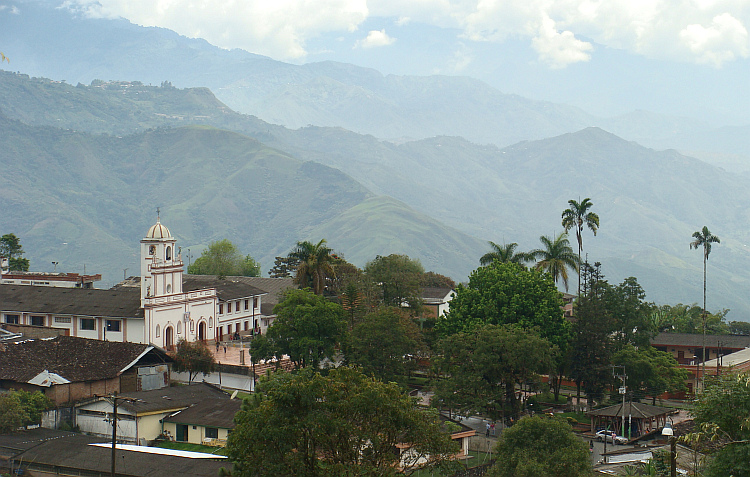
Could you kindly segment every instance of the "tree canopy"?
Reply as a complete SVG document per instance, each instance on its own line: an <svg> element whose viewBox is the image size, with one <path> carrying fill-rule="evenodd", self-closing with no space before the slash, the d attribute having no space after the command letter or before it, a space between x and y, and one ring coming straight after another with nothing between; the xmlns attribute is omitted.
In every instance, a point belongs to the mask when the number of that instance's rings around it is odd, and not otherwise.
<svg viewBox="0 0 750 477"><path fill-rule="evenodd" d="M532 260L530 254L522 252L516 253L515 251L518 246L515 242L508 244L499 245L489 240L491 251L483 255L480 259L480 265L485 266L496 260L505 263L510 262L522 265L526 262Z"/></svg>
<svg viewBox="0 0 750 477"><path fill-rule="evenodd" d="M407 304L412 308L419 308L421 304L422 281L424 273L424 269L420 262L405 255L393 254L386 256L378 256L366 264L363 270L368 279L381 290L382 303L386 306L401 307Z"/></svg>
<svg viewBox="0 0 750 477"><path fill-rule="evenodd" d="M269 328L266 335L272 343L270 348L281 354L287 354L297 368L310 366L316 369L324 358L333 358L335 346L343 340L346 332L346 321L342 306L308 290L291 289L286 292L281 302L273 309L277 317Z"/></svg>
<svg viewBox="0 0 750 477"><path fill-rule="evenodd" d="M538 260L535 267L539 270L549 273L556 284L561 281L567 292L568 288L568 268L578 273L580 264L580 257L574 253L569 243L567 233L562 233L553 239L546 236L541 236L540 239L544 248L536 249L528 253L529 259Z"/></svg>
<svg viewBox="0 0 750 477"><path fill-rule="evenodd" d="M227 449L235 467L231 474L240 477L273 477L284 475L325 477L354 476L388 476L413 473L424 458L426 468L452 468L452 457L458 449L441 426L436 411L422 409L394 383L384 383L349 367L331 369L326 377L307 368L295 374L279 372L261 378L257 393L243 404L243 408L235 417L236 427L228 438ZM393 450L408 447L401 455Z"/></svg>
<svg viewBox="0 0 750 477"><path fill-rule="evenodd" d="M260 276L260 265L249 255L243 255L238 248L227 239L223 239L209 244L198 259L188 267L188 273L196 275L216 275L220 277L233 276L249 276L256 277Z"/></svg>
<svg viewBox="0 0 750 477"><path fill-rule="evenodd" d="M25 252L24 252L19 239L16 235L11 233L12 234L6 234L0 237L0 257L8 257L9 271L28 271L30 266L29 260L22 257Z"/></svg>
<svg viewBox="0 0 750 477"><path fill-rule="evenodd" d="M655 406L656 397L665 392L675 392L685 389L685 382L689 374L687 370L681 369L671 353L660 351L651 346L638 347L628 345L613 355L612 364L625 366L627 376L626 385L636 399L640 399L648 395L652 397L652 402Z"/></svg>
<svg viewBox="0 0 750 477"><path fill-rule="evenodd" d="M37 425L41 424L42 413L47 410L53 407L52 402L40 391L30 392L22 390L12 390L7 393L0 394L0 433L13 432L22 427L32 425Z"/></svg>
<svg viewBox="0 0 750 477"><path fill-rule="evenodd" d="M562 477L584 477L593 475L590 453L587 444L575 435L570 425L562 418L532 417L525 417L512 427L504 430L496 446L496 462L487 475L491 477L547 477L551 476Z"/></svg>
<svg viewBox="0 0 750 477"><path fill-rule="evenodd" d="M557 290L550 276L536 270L528 270L518 264L494 262L492 264L474 270L470 276L468 286L458 285L455 296L450 303L450 310L446 317L438 320L436 327L441 336L470 330L483 324L516 324L525 329L537 328L540 335L556 345L568 339L570 325L563 317L561 293Z"/></svg>
<svg viewBox="0 0 750 477"><path fill-rule="evenodd" d="M525 330L516 325L499 325L486 324L472 330L450 335L437 344L437 354L434 358L435 370L444 377L438 381L434 402L467 413L488 413L494 420L502 416L517 418L519 409L516 393L516 385L527 381L550 368L553 349L550 342L540 337L535 331Z"/></svg>
<svg viewBox="0 0 750 477"><path fill-rule="evenodd" d="M334 258L332 249L327 246L325 239L321 239L317 244L308 241L298 242L293 251L289 254L289 258L297 261L298 264L295 272L295 282L304 288L311 288L315 294L321 295L326 287L327 280L335 276L333 265Z"/></svg>
<svg viewBox="0 0 750 477"><path fill-rule="evenodd" d="M174 361L172 368L174 372L187 372L189 375L189 384L196 377L198 373L209 374L215 370L216 364L214 356L204 343L199 341L192 342L181 339L178 341L176 353L173 357Z"/></svg>

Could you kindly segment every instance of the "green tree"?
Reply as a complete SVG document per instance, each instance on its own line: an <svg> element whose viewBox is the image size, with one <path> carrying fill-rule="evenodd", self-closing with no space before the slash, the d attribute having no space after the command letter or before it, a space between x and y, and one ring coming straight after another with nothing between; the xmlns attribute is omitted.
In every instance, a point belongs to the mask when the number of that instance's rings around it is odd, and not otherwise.
<svg viewBox="0 0 750 477"><path fill-rule="evenodd" d="M432 271L428 271L423 274L421 282L422 287L427 287L448 288L455 289L456 285L455 281L449 277Z"/></svg>
<svg viewBox="0 0 750 477"><path fill-rule="evenodd" d="M177 345L177 349L173 358L174 360L172 368L174 372L188 372L190 385L199 372L207 375L214 371L216 367L216 362L214 356L204 343L200 341L192 342L180 339Z"/></svg>
<svg viewBox="0 0 750 477"><path fill-rule="evenodd" d="M22 257L25 252L24 252L19 239L16 235L11 233L12 234L6 234L0 237L0 257L7 257L9 264L9 270L14 271L28 271L30 266L29 260Z"/></svg>
<svg viewBox="0 0 750 477"><path fill-rule="evenodd" d="M686 305L681 303L676 305L661 305L658 309L658 318L652 317L652 324L656 318L660 326L661 331L680 333L697 334L702 333L703 321L703 309L698 304ZM729 310L725 309L715 313L707 312L705 317L707 333L714 334L726 334L730 332L729 327L724 320Z"/></svg>
<svg viewBox="0 0 750 477"><path fill-rule="evenodd" d="M520 408L516 393L516 386L549 369L551 363L552 345L533 331L525 330L515 325L504 325L500 326L488 324L449 336L440 341L437 346L437 355L434 359L436 372L443 377L438 381L434 402L467 413L486 413L495 420L501 416L517 418Z"/></svg>
<svg viewBox="0 0 750 477"><path fill-rule="evenodd" d="M335 276L333 265L334 258L332 254L332 249L326 245L326 240L322 239L316 245L308 241L298 242L294 250L290 253L289 257L298 260L299 264L297 267L295 275L295 282L304 288L311 288L315 294L322 295L326 285L326 280Z"/></svg>
<svg viewBox="0 0 750 477"><path fill-rule="evenodd" d="M410 474L424 463L427 469L449 469L455 466L452 456L458 449L440 425L437 413L421 408L394 383L385 383L366 376L352 367L333 368L326 377L307 369L295 374L277 372L261 379L258 393L244 402L242 410L235 417L236 426L228 440L227 448L234 467L232 474L238 477L273 477L284 475L308 477L387 476ZM402 456L393 451L398 447L409 446Z"/></svg>
<svg viewBox="0 0 750 477"><path fill-rule="evenodd" d="M573 200L568 200L569 208L562 211L562 225L565 229L565 232L569 232L571 228L575 228L578 247L578 264L582 263L581 255L582 251L582 236L584 228L588 228L596 236L600 222L597 214L589 210L593 205L589 197L580 202ZM578 293L580 296L580 275L579 278L579 288Z"/></svg>
<svg viewBox="0 0 750 477"><path fill-rule="evenodd" d="M52 408L54 404L40 391L31 392L23 390L11 390L8 392L0 395L0 433L13 432L22 427L32 425L41 425L42 413Z"/></svg>
<svg viewBox="0 0 750 477"><path fill-rule="evenodd" d="M274 267L269 270L269 276L272 278L286 278L291 277L296 271L299 265L299 259L288 255L284 257L276 256L274 263Z"/></svg>
<svg viewBox="0 0 750 477"><path fill-rule="evenodd" d="M704 475L708 477L723 477L727 476L742 477L750 477L750 424L750 375L743 373L727 373L715 378L706 379L703 391L699 393L694 407L691 413L697 426L696 433L686 436L687 440L711 440L719 443L719 450L712 454Z"/></svg>
<svg viewBox="0 0 750 477"><path fill-rule="evenodd" d="M373 260L367 263L363 270L366 276L381 292L382 304L386 306L401 307L408 303L410 308L417 310L421 308L422 281L424 273L424 269L419 261L410 258L406 255L393 254L386 256L378 256Z"/></svg>
<svg viewBox="0 0 750 477"><path fill-rule="evenodd" d="M546 236L541 236L540 239L544 248L532 250L528 255L533 260L537 260L536 268L550 274L556 284L561 280L567 292L568 288L568 274L567 270L571 269L578 273L580 262L580 255L575 255L570 245L566 233L562 233L553 239Z"/></svg>
<svg viewBox="0 0 750 477"><path fill-rule="evenodd" d="M458 285L455 296L450 303L450 312L443 318L438 319L436 326L438 333L443 337L463 331L469 331L484 324L516 324L525 329L537 328L542 337L559 346L568 339L570 323L565 320L563 314L561 293L557 290L551 277L537 270L528 270L518 264L494 262L487 266L478 268L471 273L468 286Z"/></svg>
<svg viewBox="0 0 750 477"><path fill-rule="evenodd" d="M504 244L501 246L489 240L491 251L487 253L480 258L480 264L484 266L488 265L494 261L516 263L520 265L524 265L528 261L532 259L529 254L522 252L516 253L515 251L518 246L517 243Z"/></svg>
<svg viewBox="0 0 750 477"><path fill-rule="evenodd" d="M640 399L648 395L652 396L652 405L656 405L656 397L665 392L675 392L685 389L685 381L688 377L688 370L682 369L670 353L657 350L651 346L639 348L632 345L628 345L615 353L612 359L613 364L624 366L627 374L626 385L636 399Z"/></svg>
<svg viewBox="0 0 750 477"><path fill-rule="evenodd" d="M649 347L651 338L655 336L656 330L650 317L654 308L653 304L645 302L645 292L635 277L628 277L620 284L614 287L606 284L603 290L605 305L613 321L612 324L614 333L613 339L617 349L629 344L636 345L642 347Z"/></svg>
<svg viewBox="0 0 750 477"><path fill-rule="evenodd" d="M712 234L706 226L705 226L699 231L694 232L692 236L694 240L690 244L691 249L703 248L703 332L702 355L701 362L702 360L703 376L705 380L705 356L706 314L706 266L712 247L712 243L720 243L720 239L716 236Z"/></svg>
<svg viewBox="0 0 750 477"><path fill-rule="evenodd" d="M227 239L223 239L209 244L208 248L204 250L199 258L192 264L188 268L188 273L196 275L216 275L221 278L228 276L249 276L256 277L260 276L260 265L249 255L243 256L239 249Z"/></svg>
<svg viewBox="0 0 750 477"><path fill-rule="evenodd" d="M487 475L491 477L547 477L551 476L562 477L584 477L593 475L590 453L587 444L575 435L570 425L562 418L532 417L525 417L512 427L504 430L496 446L496 463L491 468Z"/></svg>
<svg viewBox="0 0 750 477"><path fill-rule="evenodd" d="M405 383L407 372L411 370L414 362L408 355L416 355L425 347L421 339L418 327L400 308L384 307L366 316L354 326L346 353L347 362L357 365L364 373L374 376L387 382L391 381Z"/></svg>
<svg viewBox="0 0 750 477"><path fill-rule="evenodd" d="M334 358L335 346L344 341L346 330L346 322L343 308L338 304L328 300L307 290L290 289L285 293L282 301L273 309L277 317L268 329L267 336L272 343L274 349L283 354L288 355L297 368L310 366L317 369L324 358Z"/></svg>
<svg viewBox="0 0 750 477"><path fill-rule="evenodd" d="M736 321L731 321L728 325L730 334L739 335L750 335L750 323L746 322Z"/></svg>

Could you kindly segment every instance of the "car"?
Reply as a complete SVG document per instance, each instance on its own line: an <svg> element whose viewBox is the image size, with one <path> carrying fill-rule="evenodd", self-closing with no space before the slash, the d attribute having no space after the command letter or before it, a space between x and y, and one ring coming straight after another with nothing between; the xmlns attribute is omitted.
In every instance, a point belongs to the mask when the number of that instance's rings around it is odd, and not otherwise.
<svg viewBox="0 0 750 477"><path fill-rule="evenodd" d="M596 433L596 437L597 441L604 441L606 437L606 441L616 444L625 444L629 441L625 437L617 435L614 431L606 430L601 430Z"/></svg>

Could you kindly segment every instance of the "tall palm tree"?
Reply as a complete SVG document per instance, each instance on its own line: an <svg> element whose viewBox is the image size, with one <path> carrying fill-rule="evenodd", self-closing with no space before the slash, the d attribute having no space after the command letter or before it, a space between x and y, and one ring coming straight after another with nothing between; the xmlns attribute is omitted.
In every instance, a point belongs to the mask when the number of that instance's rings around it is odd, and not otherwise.
<svg viewBox="0 0 750 477"><path fill-rule="evenodd" d="M296 271L295 278L296 283L304 287L312 284L312 289L315 294L322 294L325 287L326 278L333 278L335 274L332 264L334 259L332 255L332 249L327 247L325 238L316 244L307 241L299 242L289 256L300 261Z"/></svg>
<svg viewBox="0 0 750 477"><path fill-rule="evenodd" d="M711 251L711 243L720 243L720 239L716 236L712 234L705 225L702 230L694 232L692 236L694 240L690 244L690 248L693 249L703 248L703 301L702 324L703 330L702 357L703 379L705 379L705 345L706 323L706 264Z"/></svg>
<svg viewBox="0 0 750 477"><path fill-rule="evenodd" d="M580 258L575 253L570 245L567 233L563 232L553 239L547 236L541 236L540 240L545 248L535 249L528 254L534 260L538 260L535 267L539 270L548 272L553 278L556 284L561 280L567 292L568 288L568 268L578 272L580 265Z"/></svg>
<svg viewBox="0 0 750 477"><path fill-rule="evenodd" d="M485 266L490 264L496 260L505 263L515 263L523 265L527 261L533 260L528 253L523 252L515 253L515 250L519 244L515 243L505 244L501 246L491 241L489 241L492 250L484 255L480 259L480 265Z"/></svg>
<svg viewBox="0 0 750 477"><path fill-rule="evenodd" d="M562 226L565 228L565 232L569 232L571 228L576 228L576 237L578 244L578 263L582 263L581 257L582 247L582 233L585 227L589 229L596 235L599 225L599 217L596 213L588 211L593 205L589 197L580 202L580 203L572 199L568 201L570 207L562 212ZM578 293L580 296L580 276L579 274L578 287Z"/></svg>

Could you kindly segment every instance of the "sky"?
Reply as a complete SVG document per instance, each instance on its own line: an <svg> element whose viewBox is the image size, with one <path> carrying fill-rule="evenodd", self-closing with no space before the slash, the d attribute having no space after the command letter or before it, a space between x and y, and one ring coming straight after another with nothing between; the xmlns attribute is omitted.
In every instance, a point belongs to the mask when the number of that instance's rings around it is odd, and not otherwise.
<svg viewBox="0 0 750 477"><path fill-rule="evenodd" d="M742 98L750 70L750 0L286 0L65 0L64 6L83 15L99 18L124 18L138 25L167 28L187 37L200 38L227 50L237 48L294 64L331 60L373 68L385 74L412 75L462 75L478 78L505 92L532 98L576 105L595 115L614 116L638 109L703 120L714 126L750 124L750 100Z"/></svg>
<svg viewBox="0 0 750 477"><path fill-rule="evenodd" d="M201 37L222 48L239 48L281 60L299 61L319 56L321 45L314 40L325 37L344 45L329 45L334 50L344 47L352 50L399 49L400 43L409 41L402 33L411 25L433 27L460 41L454 52L456 60L449 66L458 73L476 59L472 54L473 45L484 43L501 44L511 39L521 39L533 51L537 61L554 70L591 60L596 44L656 59L696 63L718 68L749 55L750 2L743 0L527 0L520 1L474 0L251 0L68 0L69 5L84 9L92 16L109 17L120 16L140 25L165 27L189 37Z"/></svg>

